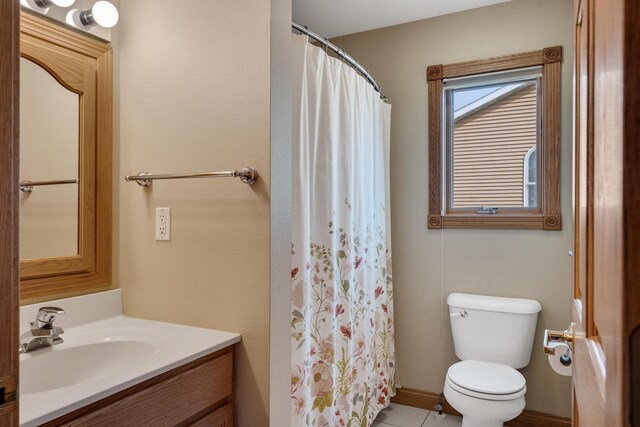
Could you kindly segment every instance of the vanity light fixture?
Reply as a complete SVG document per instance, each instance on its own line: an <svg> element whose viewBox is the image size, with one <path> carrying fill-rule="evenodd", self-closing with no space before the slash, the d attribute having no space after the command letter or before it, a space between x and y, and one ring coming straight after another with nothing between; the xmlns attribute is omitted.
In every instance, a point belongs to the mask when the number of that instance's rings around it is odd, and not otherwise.
<svg viewBox="0 0 640 427"><path fill-rule="evenodd" d="M72 10L67 14L66 21L69 24L85 30L94 25L98 25L105 28L111 28L117 24L119 17L118 11L115 6L107 1L100 0L96 2L90 9L81 11L82 10L76 9Z"/></svg>

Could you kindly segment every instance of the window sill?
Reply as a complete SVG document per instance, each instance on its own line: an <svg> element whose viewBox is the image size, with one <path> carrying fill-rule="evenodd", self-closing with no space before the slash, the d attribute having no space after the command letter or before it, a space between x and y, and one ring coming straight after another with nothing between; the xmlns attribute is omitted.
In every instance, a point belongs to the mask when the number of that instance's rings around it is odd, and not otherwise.
<svg viewBox="0 0 640 427"><path fill-rule="evenodd" d="M478 214L457 214L435 215L429 215L428 224L429 229L455 228L474 229L534 229L558 231L562 229L561 215L557 214L553 215L535 214L502 214L501 213L488 215Z"/></svg>

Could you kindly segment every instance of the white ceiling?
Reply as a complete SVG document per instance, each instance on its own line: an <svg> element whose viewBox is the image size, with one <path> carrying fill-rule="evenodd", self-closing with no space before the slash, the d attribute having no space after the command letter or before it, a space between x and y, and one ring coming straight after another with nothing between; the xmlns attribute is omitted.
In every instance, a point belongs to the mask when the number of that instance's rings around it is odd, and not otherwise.
<svg viewBox="0 0 640 427"><path fill-rule="evenodd" d="M293 19L303 25L323 36L328 38L370 30L467 10L504 2L511 0L293 0Z"/></svg>

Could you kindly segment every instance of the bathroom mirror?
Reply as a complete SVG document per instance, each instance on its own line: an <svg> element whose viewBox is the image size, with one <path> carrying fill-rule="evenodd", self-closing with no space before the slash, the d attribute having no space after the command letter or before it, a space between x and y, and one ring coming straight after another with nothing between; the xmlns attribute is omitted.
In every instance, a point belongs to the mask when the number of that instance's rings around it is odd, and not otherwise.
<svg viewBox="0 0 640 427"><path fill-rule="evenodd" d="M44 68L31 60L22 57L20 61L20 192L20 259L30 259L74 256L78 254L78 212L79 110L80 95L68 89L60 83Z"/></svg>
<svg viewBox="0 0 640 427"><path fill-rule="evenodd" d="M21 300L87 293L110 286L111 254L111 183L112 91L111 48L108 44L37 15L22 10L20 44L20 186L15 190L20 192L20 256Z"/></svg>

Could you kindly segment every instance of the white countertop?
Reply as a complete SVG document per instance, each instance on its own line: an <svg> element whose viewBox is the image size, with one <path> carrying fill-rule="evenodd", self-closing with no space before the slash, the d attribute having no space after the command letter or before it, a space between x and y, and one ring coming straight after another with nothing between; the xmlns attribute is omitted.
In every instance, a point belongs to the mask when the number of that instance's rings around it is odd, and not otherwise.
<svg viewBox="0 0 640 427"><path fill-rule="evenodd" d="M68 314L57 317L55 324L64 328L64 343L36 350L20 356L21 367L20 392L20 425L27 427L42 424L172 369L229 346L240 341L240 334L139 319L123 316L119 290L21 307L21 322L27 325L21 332L28 329L28 322L34 318L38 306L53 305L63 308ZM64 384L61 389L55 385Z"/></svg>

